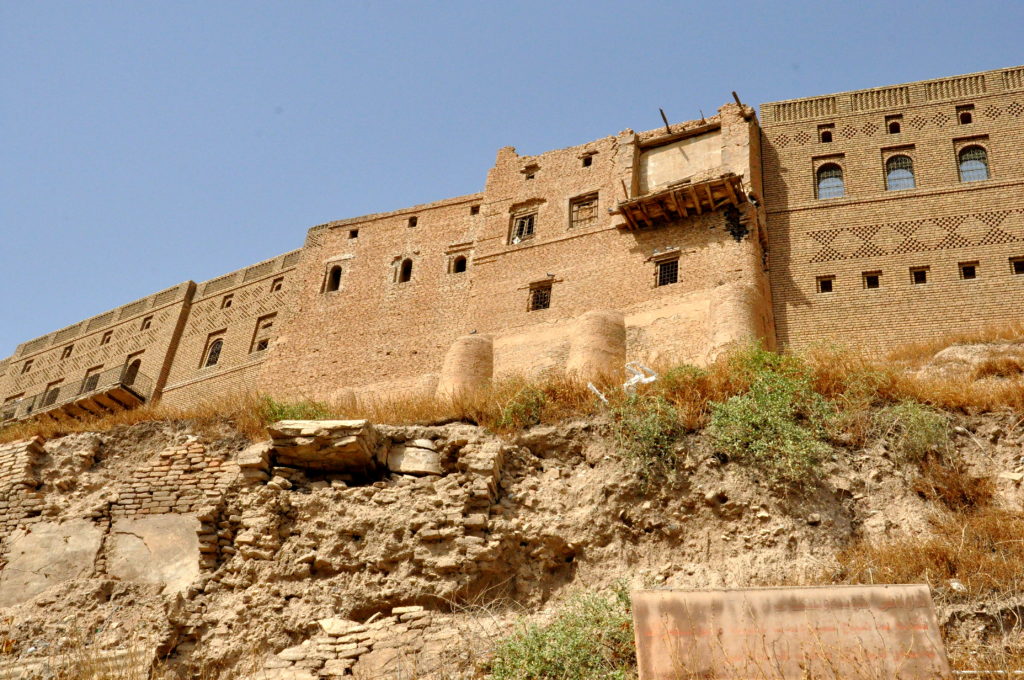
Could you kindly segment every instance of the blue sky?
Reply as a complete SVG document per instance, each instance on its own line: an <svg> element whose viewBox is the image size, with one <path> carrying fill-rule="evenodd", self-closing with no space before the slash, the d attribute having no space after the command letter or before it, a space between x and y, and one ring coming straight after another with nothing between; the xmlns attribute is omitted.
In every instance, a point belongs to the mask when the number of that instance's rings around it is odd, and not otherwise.
<svg viewBox="0 0 1024 680"><path fill-rule="evenodd" d="M659 127L661 106L674 122L713 112L736 90L750 104L1024 64L1024 2L1011 2L499 2L110 1L76 2L0 0L0 290L0 358L11 353L16 344L188 279L204 280L300 246L306 230L314 224L479 191L498 148L510 144L527 154L576 144L624 130Z"/></svg>

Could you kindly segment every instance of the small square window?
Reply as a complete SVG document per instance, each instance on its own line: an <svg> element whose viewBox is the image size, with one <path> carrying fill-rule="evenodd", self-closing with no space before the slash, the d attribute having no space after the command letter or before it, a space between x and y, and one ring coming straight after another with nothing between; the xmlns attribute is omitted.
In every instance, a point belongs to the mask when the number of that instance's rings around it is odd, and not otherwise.
<svg viewBox="0 0 1024 680"><path fill-rule="evenodd" d="M281 291L283 288L284 277L280 277L273 279L269 292L273 293Z"/></svg>
<svg viewBox="0 0 1024 680"><path fill-rule="evenodd" d="M965 262L959 263L960 278L964 280L971 280L977 278L978 261L973 262Z"/></svg>
<svg viewBox="0 0 1024 680"><path fill-rule="evenodd" d="M411 227L416 227L418 223L418 217L416 216L412 216L408 218L408 226Z"/></svg>
<svg viewBox="0 0 1024 680"><path fill-rule="evenodd" d="M818 126L818 135L820 143L831 143L833 139L835 124L824 124Z"/></svg>
<svg viewBox="0 0 1024 680"><path fill-rule="evenodd" d="M63 348L61 356L61 360L67 359L71 357L72 355L74 344L67 346Z"/></svg>
<svg viewBox="0 0 1024 680"><path fill-rule="evenodd" d="M232 307L233 298L233 294L228 294L223 297L221 304L221 309L226 309Z"/></svg>
<svg viewBox="0 0 1024 680"><path fill-rule="evenodd" d="M888 134L899 134L901 131L903 116L901 115L891 115L885 117L885 126Z"/></svg>
<svg viewBox="0 0 1024 680"><path fill-rule="evenodd" d="M820 293L832 293L834 290L834 284L835 278L835 275L817 277L817 291Z"/></svg>
<svg viewBox="0 0 1024 680"><path fill-rule="evenodd" d="M657 278L656 285L657 287L674 284L678 282L679 266L679 259L665 261L657 263Z"/></svg>
<svg viewBox="0 0 1024 680"><path fill-rule="evenodd" d="M470 208L470 215L473 216L478 215L480 211L480 205L472 205Z"/></svg>
<svg viewBox="0 0 1024 680"><path fill-rule="evenodd" d="M591 155L587 155L582 158L582 167L592 167L593 156Z"/></svg>
<svg viewBox="0 0 1024 680"><path fill-rule="evenodd" d="M152 325L153 317L152 315L145 317L142 321L140 326L140 330L143 331L150 329Z"/></svg>
<svg viewBox="0 0 1024 680"><path fill-rule="evenodd" d="M956 112L959 124L964 125L971 124L973 121L974 104L968 105L956 106Z"/></svg>
<svg viewBox="0 0 1024 680"><path fill-rule="evenodd" d="M511 226L508 244L513 245L525 240L533 238L537 213L532 213L519 215L514 217Z"/></svg>
<svg viewBox="0 0 1024 680"><path fill-rule="evenodd" d="M113 332L112 330L108 330L103 333L100 340L100 346L106 345L110 343L112 338Z"/></svg>
<svg viewBox="0 0 1024 680"><path fill-rule="evenodd" d="M22 375L29 373L34 363L34 359L28 359L24 364L21 371Z"/></svg>
<svg viewBox="0 0 1024 680"><path fill-rule="evenodd" d="M875 271L873 272L863 272L863 280L864 288L869 289L876 289L880 288L880 283L881 271Z"/></svg>
<svg viewBox="0 0 1024 680"><path fill-rule="evenodd" d="M1010 261L1013 274L1018 275L1024 275L1024 257L1015 257L1010 259Z"/></svg>
<svg viewBox="0 0 1024 680"><path fill-rule="evenodd" d="M916 285L926 284L928 280L928 267L919 267L910 269L912 283Z"/></svg>
<svg viewBox="0 0 1024 680"><path fill-rule="evenodd" d="M570 229L589 227L597 223L598 194L595 192L575 198L570 201Z"/></svg>
<svg viewBox="0 0 1024 680"><path fill-rule="evenodd" d="M550 308L552 287L550 283L536 285L530 288L530 293L528 311L536 311Z"/></svg>
<svg viewBox="0 0 1024 680"><path fill-rule="evenodd" d="M358 238L359 234L359 230L357 229L350 229L348 234L348 238L350 239L354 239Z"/></svg>

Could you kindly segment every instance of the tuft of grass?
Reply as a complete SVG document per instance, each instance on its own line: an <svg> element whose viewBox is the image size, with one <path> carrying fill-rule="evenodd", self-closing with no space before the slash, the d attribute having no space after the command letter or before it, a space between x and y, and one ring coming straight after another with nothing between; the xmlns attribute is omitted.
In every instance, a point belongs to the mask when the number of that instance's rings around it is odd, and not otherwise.
<svg viewBox="0 0 1024 680"><path fill-rule="evenodd" d="M259 405L260 412L259 417L267 424L281 420L321 420L333 417L336 413L325 403L316 401L306 400L295 402L280 402L269 396L264 395L261 399Z"/></svg>
<svg viewBox="0 0 1024 680"><path fill-rule="evenodd" d="M748 373L750 384L748 391L713 406L711 432L716 447L738 463L755 466L763 471L772 482L797 488L812 483L817 479L822 465L830 453L830 447L824 441L830 413L827 401L813 389L811 372L807 364L798 358L780 355L753 347L737 358L741 371Z"/></svg>
<svg viewBox="0 0 1024 680"><path fill-rule="evenodd" d="M1024 375L1024 358L1018 357L1007 356L987 359L979 363L974 369L973 376L975 380L986 378L1018 378Z"/></svg>
<svg viewBox="0 0 1024 680"><path fill-rule="evenodd" d="M950 427L949 416L932 407L914 401L906 400L877 410L874 415L874 430L877 436L886 442L891 457L897 464L918 463L923 461L927 453L942 454L948 452L950 445Z"/></svg>
<svg viewBox="0 0 1024 680"><path fill-rule="evenodd" d="M609 593L580 594L570 599L549 623L524 625L496 645L490 670L494 680L624 680L635 676L636 661L629 595L626 587L620 583Z"/></svg>
<svg viewBox="0 0 1024 680"><path fill-rule="evenodd" d="M535 386L526 384L513 393L510 398L499 405L495 423L495 427L500 430L514 430L527 428L539 424L548 399L544 391Z"/></svg>
<svg viewBox="0 0 1024 680"><path fill-rule="evenodd" d="M645 484L670 475L674 472L676 459L674 445L683 429L677 409L664 397L657 394L641 394L629 396L611 407L613 433L623 454Z"/></svg>

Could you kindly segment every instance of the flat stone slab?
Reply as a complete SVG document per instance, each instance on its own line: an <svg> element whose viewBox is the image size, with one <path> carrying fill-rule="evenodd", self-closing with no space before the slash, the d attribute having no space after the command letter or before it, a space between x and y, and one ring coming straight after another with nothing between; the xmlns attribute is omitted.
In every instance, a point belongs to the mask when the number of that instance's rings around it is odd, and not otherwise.
<svg viewBox="0 0 1024 680"><path fill-rule="evenodd" d="M183 592L199 575L199 542L197 534L200 524L196 517L189 515L165 514L145 517L118 519L113 524L108 541L109 550L108 573L124 580L155 584L164 584L166 593Z"/></svg>
<svg viewBox="0 0 1024 680"><path fill-rule="evenodd" d="M845 680L873 680L889 678L932 680L951 676L929 591L926 585L888 585L746 589L724 590L638 591L631 594L640 680L672 680L683 677L734 680L769 677L775 680L798 680L809 677L841 677Z"/></svg>
<svg viewBox="0 0 1024 680"><path fill-rule="evenodd" d="M442 474L439 454L432 450L404 445L395 445L388 451L387 466L392 472L415 475L438 475Z"/></svg>
<svg viewBox="0 0 1024 680"><path fill-rule="evenodd" d="M368 474L379 467L376 457L377 433L367 420L286 420L275 422L267 428L272 440L273 456L277 464L305 468L359 474Z"/></svg>
<svg viewBox="0 0 1024 680"><path fill-rule="evenodd" d="M63 523L42 522L32 525L31 532L17 532L11 536L5 556L8 562L0 572L0 608L14 605L28 600L50 587L71 579L88 576L92 573L96 557L101 545L102 531L90 520L79 519Z"/></svg>

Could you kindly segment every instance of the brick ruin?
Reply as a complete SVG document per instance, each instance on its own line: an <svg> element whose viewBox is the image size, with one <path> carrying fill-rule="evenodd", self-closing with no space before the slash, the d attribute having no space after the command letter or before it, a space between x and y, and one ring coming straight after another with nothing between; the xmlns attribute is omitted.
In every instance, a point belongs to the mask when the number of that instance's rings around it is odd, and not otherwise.
<svg viewBox="0 0 1024 680"><path fill-rule="evenodd" d="M711 117L638 133L631 130L565 149L524 157L511 147L500 149L481 192L396 211L331 222L310 228L302 248L199 284L189 281L23 344L0 364L0 419L20 418L48 411L72 416L131 407L144 400L188 405L238 392L262 391L288 398L347 399L409 394L444 395L477 388L505 375L562 372L586 377L620 370L625 360L707 362L732 343L754 337L771 346L800 348L816 341L842 341L871 351L1020 318L1018 302L1024 285L1024 68L1017 68L761 105L760 124L753 109L736 100Z"/></svg>

